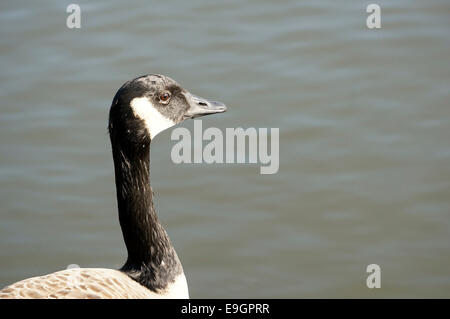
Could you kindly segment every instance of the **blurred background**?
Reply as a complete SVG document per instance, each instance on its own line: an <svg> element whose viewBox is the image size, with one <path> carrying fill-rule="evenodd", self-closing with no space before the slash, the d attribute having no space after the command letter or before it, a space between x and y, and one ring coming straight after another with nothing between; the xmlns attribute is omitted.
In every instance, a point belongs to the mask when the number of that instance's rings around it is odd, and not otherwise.
<svg viewBox="0 0 450 319"><path fill-rule="evenodd" d="M193 93L227 103L228 113L203 118L203 127L278 127L280 131L280 169L276 175L259 175L259 164L173 164L170 157L172 143L169 130L158 136L152 145L151 183L156 195L156 208L181 258L192 298L245 298L450 297L450 61L450 3L446 0L418 1L380 1L382 29L366 28L368 1L151 1L77 1L81 8L81 29L66 28L66 7L71 1L1 1L0 12L0 286L66 268L70 263L86 267L120 268L127 256L118 222L112 160L107 124L108 108L117 89L127 80L150 72L169 75ZM366 288L366 267L373 262L381 266L381 289ZM193 130L192 120L181 125Z"/></svg>

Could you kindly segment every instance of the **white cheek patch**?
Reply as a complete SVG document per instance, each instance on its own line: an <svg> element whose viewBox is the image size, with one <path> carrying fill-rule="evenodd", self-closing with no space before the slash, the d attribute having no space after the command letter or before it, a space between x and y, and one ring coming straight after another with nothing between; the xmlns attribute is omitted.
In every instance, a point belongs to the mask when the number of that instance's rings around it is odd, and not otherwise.
<svg viewBox="0 0 450 319"><path fill-rule="evenodd" d="M153 139L157 134L166 129L175 125L175 122L169 119L164 116L157 110L149 99L145 97L141 97L139 98L134 98L130 104L132 108L135 115L136 116L143 120L150 135L150 138Z"/></svg>

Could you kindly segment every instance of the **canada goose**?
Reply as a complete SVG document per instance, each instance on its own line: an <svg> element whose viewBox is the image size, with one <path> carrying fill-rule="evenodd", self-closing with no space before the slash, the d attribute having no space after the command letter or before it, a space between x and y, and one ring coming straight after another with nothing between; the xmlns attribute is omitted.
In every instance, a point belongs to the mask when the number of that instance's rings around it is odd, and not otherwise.
<svg viewBox="0 0 450 319"><path fill-rule="evenodd" d="M191 94L169 77L161 75L145 75L125 83L116 93L110 109L108 127L112 146L119 217L121 227L128 254L126 262L120 270L97 268L73 268L52 273L48 275L26 279L13 284L0 291L0 298L189 298L187 283L182 266L166 232L160 223L153 206L153 193L149 183L150 143L158 133L187 119L227 111L224 103L209 101Z"/></svg>

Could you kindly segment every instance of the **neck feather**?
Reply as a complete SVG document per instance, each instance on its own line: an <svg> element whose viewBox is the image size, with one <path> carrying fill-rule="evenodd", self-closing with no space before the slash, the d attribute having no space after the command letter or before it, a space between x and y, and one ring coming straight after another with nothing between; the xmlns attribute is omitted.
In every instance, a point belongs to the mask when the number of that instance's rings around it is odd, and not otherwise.
<svg viewBox="0 0 450 319"><path fill-rule="evenodd" d="M150 140L140 145L121 147L112 141L119 219L128 253L128 258L121 270L125 272L132 278L153 291L160 291L165 289L177 276L183 272L181 264L166 232L159 221L153 205L153 193L150 184Z"/></svg>

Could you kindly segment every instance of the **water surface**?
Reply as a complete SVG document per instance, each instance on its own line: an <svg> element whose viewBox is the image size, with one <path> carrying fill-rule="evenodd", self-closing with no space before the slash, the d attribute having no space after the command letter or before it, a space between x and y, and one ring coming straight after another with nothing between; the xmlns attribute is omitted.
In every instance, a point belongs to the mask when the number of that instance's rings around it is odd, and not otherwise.
<svg viewBox="0 0 450 319"><path fill-rule="evenodd" d="M158 136L152 146L152 185L156 193L156 208L182 260L192 297L280 298L341 297L450 297L450 63L450 5L448 1L377 1L382 10L382 30L366 29L366 2L360 1L230 1L215 3L208 1L146 2L117 0L105 2L78 1L82 10L82 28L74 31L65 26L67 3L59 1L1 1L0 17L0 287L27 277L50 273L76 263L83 267L120 267L127 256L117 217L112 157L106 127L109 107L115 91L127 80L146 73L162 73L174 78L193 93L227 103L229 112L203 119L203 127L280 127L280 169L277 175L259 175L259 165L229 164L173 164L170 158L170 130ZM382 289L369 290L366 286L366 266L375 263L382 267ZM192 120L181 125L193 130Z"/></svg>

